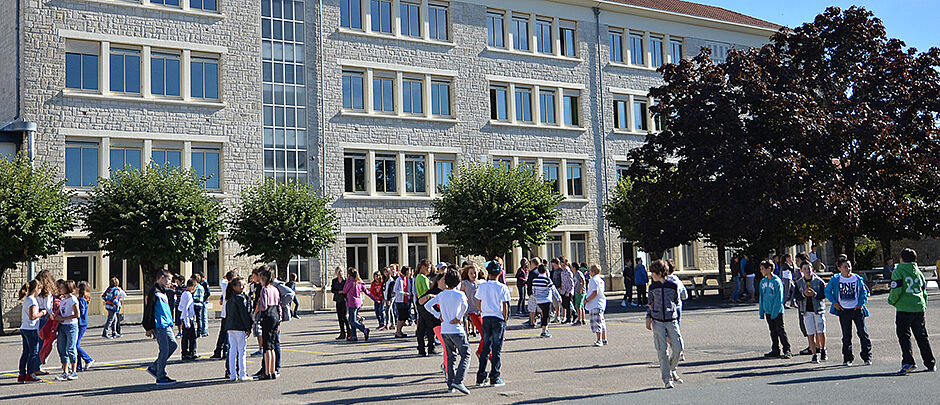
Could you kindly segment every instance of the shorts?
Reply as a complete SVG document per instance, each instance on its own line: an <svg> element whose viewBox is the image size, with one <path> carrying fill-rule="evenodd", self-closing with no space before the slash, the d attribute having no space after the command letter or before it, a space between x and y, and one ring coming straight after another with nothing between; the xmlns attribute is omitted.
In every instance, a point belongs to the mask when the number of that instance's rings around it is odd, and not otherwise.
<svg viewBox="0 0 940 405"><path fill-rule="evenodd" d="M261 349L264 351L275 350L276 344L278 326L280 322L272 318L263 317L260 322L262 333L260 334L262 342L261 343Z"/></svg>
<svg viewBox="0 0 940 405"><path fill-rule="evenodd" d="M807 335L820 334L826 334L826 326L825 317L824 313L808 312L804 314L804 322Z"/></svg>
<svg viewBox="0 0 940 405"><path fill-rule="evenodd" d="M397 320L400 322L404 322L410 318L410 312L411 304L409 303L395 302L395 309L397 316Z"/></svg>
<svg viewBox="0 0 940 405"><path fill-rule="evenodd" d="M573 299L573 305L575 309L580 309L584 308L585 300L585 294L574 294Z"/></svg>
<svg viewBox="0 0 940 405"><path fill-rule="evenodd" d="M601 309L598 308L590 310L590 324L592 331L596 333L600 333L606 331L606 324L604 316L604 313Z"/></svg>
<svg viewBox="0 0 940 405"><path fill-rule="evenodd" d="M533 295L529 295L528 300L527 306L528 312L533 314L537 312L538 311L538 307L535 296Z"/></svg>

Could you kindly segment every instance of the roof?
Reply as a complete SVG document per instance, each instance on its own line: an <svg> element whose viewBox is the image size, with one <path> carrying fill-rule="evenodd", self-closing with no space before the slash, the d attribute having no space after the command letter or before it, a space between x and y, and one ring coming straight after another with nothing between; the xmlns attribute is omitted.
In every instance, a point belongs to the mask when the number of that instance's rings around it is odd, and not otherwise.
<svg viewBox="0 0 940 405"><path fill-rule="evenodd" d="M777 30L782 27L780 25L743 14L719 7L685 1L679 0L608 0L614 2L634 6L688 15L735 23Z"/></svg>

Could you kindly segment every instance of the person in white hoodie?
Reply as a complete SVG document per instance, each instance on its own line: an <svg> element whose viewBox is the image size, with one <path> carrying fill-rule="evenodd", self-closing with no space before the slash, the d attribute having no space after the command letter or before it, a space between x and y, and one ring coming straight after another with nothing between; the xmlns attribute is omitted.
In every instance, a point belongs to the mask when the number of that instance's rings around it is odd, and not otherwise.
<svg viewBox="0 0 940 405"><path fill-rule="evenodd" d="M187 280L185 289L180 299L178 306L180 313L181 331L182 335L181 342L181 359L185 361L190 360L194 360L199 357L196 354L196 322L193 292L197 287L201 288L193 278Z"/></svg>

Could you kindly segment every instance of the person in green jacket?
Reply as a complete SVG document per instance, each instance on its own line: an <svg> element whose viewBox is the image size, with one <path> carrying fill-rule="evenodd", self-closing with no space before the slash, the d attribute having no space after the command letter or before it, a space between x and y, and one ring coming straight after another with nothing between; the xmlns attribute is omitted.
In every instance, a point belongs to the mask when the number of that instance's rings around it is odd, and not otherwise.
<svg viewBox="0 0 940 405"><path fill-rule="evenodd" d="M928 338L925 321L925 314L927 298L925 277L916 264L917 254L913 249L907 248L900 253L901 263L897 265L891 276L890 293L888 300L890 304L896 307L896 330L902 353L902 364L899 374L904 376L916 368L911 345L911 331L913 333L918 345L925 367L931 372L935 370L935 361Z"/></svg>

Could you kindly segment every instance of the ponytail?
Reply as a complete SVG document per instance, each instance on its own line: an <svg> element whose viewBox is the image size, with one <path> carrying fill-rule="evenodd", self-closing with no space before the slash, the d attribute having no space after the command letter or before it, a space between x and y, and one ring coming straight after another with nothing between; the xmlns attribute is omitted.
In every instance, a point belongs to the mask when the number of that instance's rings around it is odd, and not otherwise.
<svg viewBox="0 0 940 405"><path fill-rule="evenodd" d="M40 287L39 281L35 280L31 280L23 285L20 290L18 299L23 300L26 296L31 295Z"/></svg>

